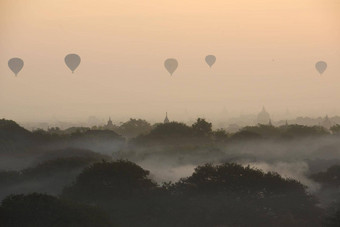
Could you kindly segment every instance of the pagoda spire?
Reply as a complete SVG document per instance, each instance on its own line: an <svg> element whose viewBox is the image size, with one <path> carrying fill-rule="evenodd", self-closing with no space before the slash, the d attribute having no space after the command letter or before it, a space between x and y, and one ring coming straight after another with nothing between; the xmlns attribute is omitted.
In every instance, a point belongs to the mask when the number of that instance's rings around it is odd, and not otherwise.
<svg viewBox="0 0 340 227"><path fill-rule="evenodd" d="M167 112L166 111L166 116L164 120L164 123L169 123L170 122L168 118Z"/></svg>

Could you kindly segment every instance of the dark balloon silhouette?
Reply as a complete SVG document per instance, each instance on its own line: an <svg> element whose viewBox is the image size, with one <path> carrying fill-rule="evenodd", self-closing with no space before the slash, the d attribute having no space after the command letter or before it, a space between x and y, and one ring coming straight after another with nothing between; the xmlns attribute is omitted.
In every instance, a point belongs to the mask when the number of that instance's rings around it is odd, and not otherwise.
<svg viewBox="0 0 340 227"><path fill-rule="evenodd" d="M81 61L81 59L79 55L75 54L68 54L65 58L65 62L67 66L72 72L73 74L74 72L79 65Z"/></svg>
<svg viewBox="0 0 340 227"><path fill-rule="evenodd" d="M18 58L13 58L8 61L8 65L11 70L15 75L16 77L19 72L20 72L24 65L24 61L22 59Z"/></svg>
<svg viewBox="0 0 340 227"><path fill-rule="evenodd" d="M205 60L207 64L208 64L210 68L213 66L216 61L216 57L213 55L209 55L205 57Z"/></svg>
<svg viewBox="0 0 340 227"><path fill-rule="evenodd" d="M315 66L317 70L320 74L320 75L324 73L324 72L327 68L327 63L323 61L320 61L316 63Z"/></svg>
<svg viewBox="0 0 340 227"><path fill-rule="evenodd" d="M167 70L170 74L171 76L174 73L178 66L178 61L176 59L171 58L167 59L164 63L164 65Z"/></svg>

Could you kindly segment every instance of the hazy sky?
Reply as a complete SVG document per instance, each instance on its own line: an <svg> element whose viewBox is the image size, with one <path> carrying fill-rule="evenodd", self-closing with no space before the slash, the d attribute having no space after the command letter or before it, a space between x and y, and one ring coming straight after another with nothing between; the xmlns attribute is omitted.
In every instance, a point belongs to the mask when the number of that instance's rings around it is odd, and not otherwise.
<svg viewBox="0 0 340 227"><path fill-rule="evenodd" d="M340 14L340 0L212 0L208 1L192 0L151 0L147 1L133 0L0 0L0 116L20 121L35 120L48 120L54 117L61 120L80 120L92 115L105 118L109 116L115 119L126 119L130 117L139 117L151 120L163 119L166 110L172 119L181 120L198 116L213 117L225 110L230 116L260 111L263 105L272 113L279 115L288 109L292 114L313 116L340 114ZM82 62L73 75L64 63L64 56L74 52L81 56ZM16 78L6 65L11 57L20 57L26 62L23 69ZM166 58L177 58L180 64L172 77L165 71L163 63ZM321 76L315 71L315 63L321 59L329 63L326 72ZM209 54L215 54L218 59L211 70L203 60Z"/></svg>

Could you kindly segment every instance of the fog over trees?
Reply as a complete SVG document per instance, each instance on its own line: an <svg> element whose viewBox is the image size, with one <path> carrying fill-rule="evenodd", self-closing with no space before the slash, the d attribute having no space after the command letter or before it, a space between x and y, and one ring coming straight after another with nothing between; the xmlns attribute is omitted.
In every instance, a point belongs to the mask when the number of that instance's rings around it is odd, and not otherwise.
<svg viewBox="0 0 340 227"><path fill-rule="evenodd" d="M165 0L159 1L119 0L0 0L0 227L268 227L340 227L340 33L340 0Z"/></svg>
<svg viewBox="0 0 340 227"><path fill-rule="evenodd" d="M158 123L153 125L142 119L131 119L117 127L113 124L99 127L74 127L63 130L59 128L29 131L23 128L14 121L4 119L0 120L0 154L1 158L0 185L0 196L3 201L0 208L1 226L21 226L23 222L27 226L335 226L339 225L340 201L339 189L340 169L340 152L339 125L335 125L328 129L321 126L308 126L288 123L280 126L265 124L244 127L233 133L221 128L215 130L213 124L203 118L198 118L195 122L189 125L179 122Z"/></svg>

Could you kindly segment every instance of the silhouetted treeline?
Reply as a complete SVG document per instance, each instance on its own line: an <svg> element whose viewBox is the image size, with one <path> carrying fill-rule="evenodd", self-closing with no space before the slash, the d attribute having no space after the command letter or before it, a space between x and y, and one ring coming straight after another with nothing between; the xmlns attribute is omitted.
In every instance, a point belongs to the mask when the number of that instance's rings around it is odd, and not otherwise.
<svg viewBox="0 0 340 227"><path fill-rule="evenodd" d="M306 192L306 188L296 180L286 179L275 173L265 173L254 168L246 167L233 163L225 163L217 165L208 164L197 167L192 175L175 183L165 183L160 185L150 180L148 171L129 161L118 160L113 162L104 161L92 164L85 168L78 176L75 181L64 189L60 199L48 196L36 194L25 196L21 195L8 197L4 200L0 209L0 215L6 218L2 219L4 226L12 226L5 223L21 223L25 221L28 226L56 226L61 223L67 223L62 226L92 226L108 226L110 222L122 226L322 226L324 211L317 206L317 200ZM99 225L93 225L94 221L98 221ZM86 221L90 223L86 225L82 225ZM82 203L88 205L74 205ZM106 214L102 213L98 210L103 210ZM55 215L51 215L51 209Z"/></svg>
<svg viewBox="0 0 340 227"><path fill-rule="evenodd" d="M0 226L7 227L62 227L92 227L96 226L101 227L105 227L114 226L110 220L107 214L95 207L64 200L49 195L33 193L28 195L12 195L3 200L0 209Z"/></svg>
<svg viewBox="0 0 340 227"><path fill-rule="evenodd" d="M278 127L270 125L266 125L248 126L241 129L235 133L229 133L222 129L213 130L211 123L199 118L191 127L182 123L174 122L163 124L159 124L147 134L141 135L133 139L129 142L130 150L139 149L147 152L154 149L160 151L170 151L174 152L181 151L185 152L198 150L199 151L205 150L208 152L217 152L231 145L240 144L244 144L250 142L268 142L273 143L277 142L288 143L309 139L313 140L314 139L333 138L338 136L335 129L337 126L333 127L331 131L319 126L286 125Z"/></svg>
<svg viewBox="0 0 340 227"><path fill-rule="evenodd" d="M0 209L0 215L5 216L0 226L21 225L14 217L21 217L30 226L53 226L55 216L47 214L40 222L34 222L35 218L45 213L38 210L25 217L25 209L32 209L28 206L20 208L20 204L28 201L38 207L42 205L54 211L63 218L65 226L84 226L82 220L72 220L59 208L65 206L65 210L78 210L81 214L94 212L88 223L92 223L97 217L102 219L97 226L141 226L339 226L339 168L335 166L325 171L306 175L312 181L321 184L320 190L311 195L306 186L295 180L283 178L278 174L273 172L267 173L238 163L264 162L269 165L275 165L277 161L293 162L302 160L306 163L310 163L313 170L323 171L332 164L336 164L339 150L339 125L335 125L329 130L319 126L284 125L279 127L268 125L261 125L244 127L235 133L229 133L222 129L213 130L211 123L201 118L191 125L175 122L151 125L147 121L131 119L124 125L125 135L121 136L112 129L71 128L64 130L54 128L29 132L12 121L0 120L0 199L11 194L46 193L57 197L51 197L41 194L12 196L7 198ZM198 166L192 175L174 182L162 183L154 181L150 172L129 161L116 161L112 162L112 158L125 158L140 163L146 161L156 161L159 166L168 164L176 166L189 165ZM69 203L79 204L67 208ZM206 162L223 163L215 165Z"/></svg>
<svg viewBox="0 0 340 227"><path fill-rule="evenodd" d="M321 172L317 173L311 175L311 178L316 181L325 185L330 185L338 187L340 186L340 165L336 165L329 167L325 172Z"/></svg>
<svg viewBox="0 0 340 227"><path fill-rule="evenodd" d="M36 166L14 171L6 170L0 171L0 199L12 193L29 193L35 192L46 193L56 195L60 193L65 185L70 184L81 171L84 168L92 163L104 160L110 160L110 157L86 151L75 150L67 150L63 151L58 151L61 153L54 154L52 153L48 156L43 158L43 161L46 157L46 161L39 162ZM67 155L62 153L67 152Z"/></svg>
<svg viewBox="0 0 340 227"><path fill-rule="evenodd" d="M128 138L136 137L130 141L129 145L146 146L155 145L174 146L190 144L200 146L209 146L212 144L223 144L243 141L260 140L285 140L312 137L335 136L339 134L340 126L338 125L333 126L330 131L320 126L284 125L286 126L275 127L271 125L248 126L241 129L235 133L227 133L224 129L212 130L212 124L203 119L198 118L196 122L190 126L182 123L174 122L163 124L157 124L153 127L146 121L139 119L131 119L127 122L123 123L117 131L122 133ZM14 122L2 119L0 122L0 152L17 152L49 149L52 147L53 149L74 148L88 149L105 153L110 153L124 149L125 143L124 138L112 130L104 129L100 130L80 127L63 130L52 128L47 131L42 130L38 130L31 132L24 129Z"/></svg>
<svg viewBox="0 0 340 227"><path fill-rule="evenodd" d="M79 130L79 129L86 130L111 130L127 138L132 138L142 134L146 134L150 132L153 127L150 123L145 120L141 119L137 119L131 118L128 121L124 122L119 125L113 125L115 124L110 125L100 126L94 126L90 128L82 127L73 127L65 130L61 130L58 128L51 128L48 130L50 133L63 134L68 133L72 133Z"/></svg>
<svg viewBox="0 0 340 227"><path fill-rule="evenodd" d="M339 191L340 185L340 165L333 165L325 171L320 172L312 174L310 178L317 182L321 184L321 188L316 195L321 199L328 202L329 204L326 210L326 215L325 219L324 224L328 226L340 226L340 189Z"/></svg>
<svg viewBox="0 0 340 227"><path fill-rule="evenodd" d="M100 151L103 153L111 153L114 151L120 150L122 146L124 146L125 142L124 138L113 131L109 130L88 130L83 128L75 129L71 129L72 133L55 133L52 131L37 130L33 132L28 131L21 127L16 122L2 119L0 122L0 154L15 152L20 153L26 152L35 153L42 151L59 149L72 148L88 149L96 151Z"/></svg>

